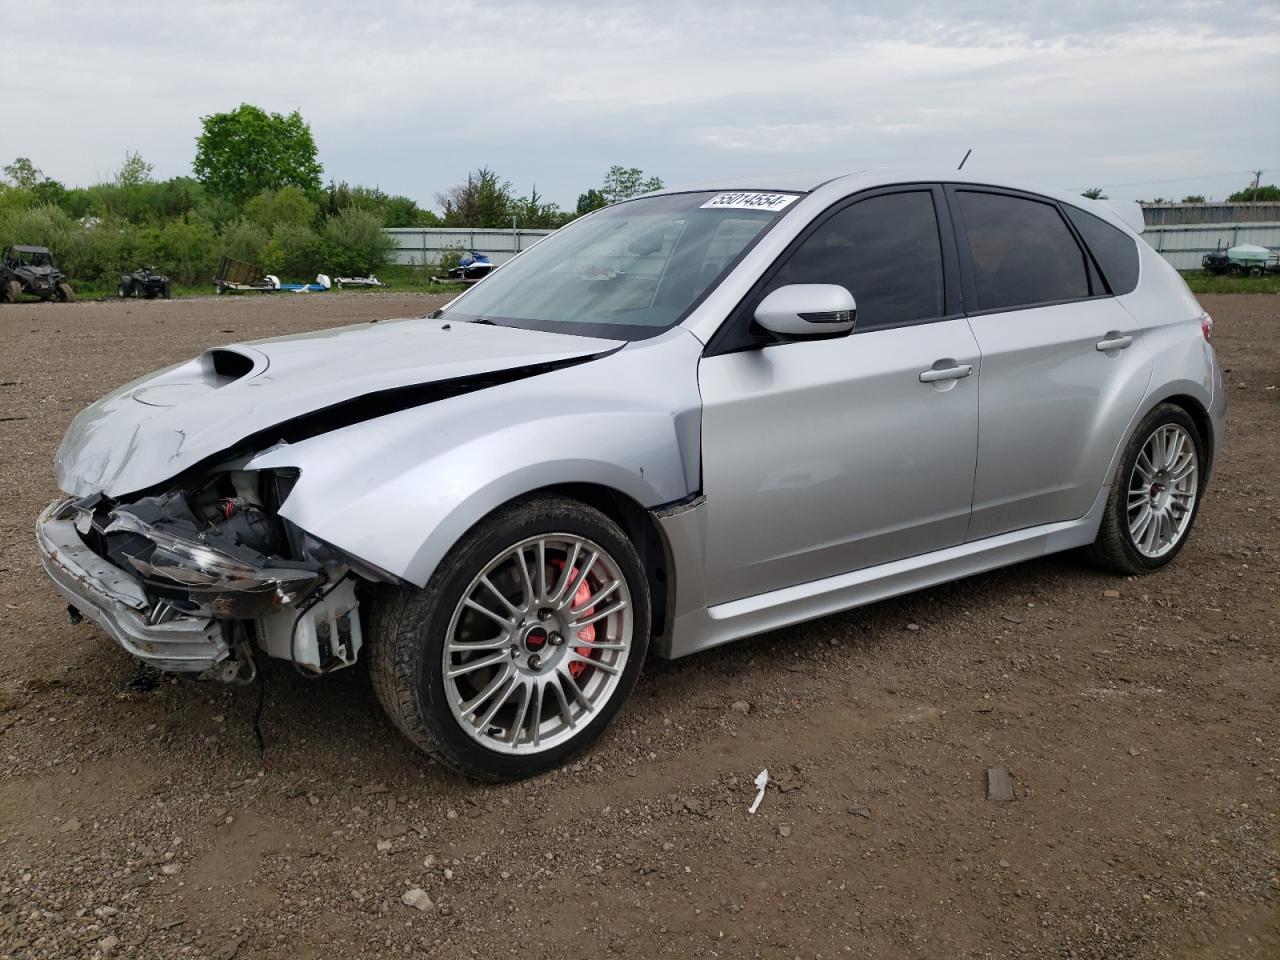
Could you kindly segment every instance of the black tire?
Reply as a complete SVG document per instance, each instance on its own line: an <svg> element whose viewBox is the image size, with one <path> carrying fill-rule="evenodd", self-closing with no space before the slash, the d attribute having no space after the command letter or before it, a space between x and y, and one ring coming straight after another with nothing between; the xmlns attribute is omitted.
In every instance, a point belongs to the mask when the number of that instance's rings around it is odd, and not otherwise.
<svg viewBox="0 0 1280 960"><path fill-rule="evenodd" d="M118 297L122 299L126 299L130 297L132 291L130 284L126 284L122 282L118 287Z"/></svg>
<svg viewBox="0 0 1280 960"><path fill-rule="evenodd" d="M1259 266L1254 266L1249 268L1248 275L1251 277L1259 277L1263 276L1263 269Z"/></svg>
<svg viewBox="0 0 1280 960"><path fill-rule="evenodd" d="M161 291L161 295L163 299L167 300L171 299L171 286L169 282L165 282L162 286Z"/></svg>
<svg viewBox="0 0 1280 960"><path fill-rule="evenodd" d="M16 304L21 301L22 293L22 287L20 282L16 280L9 280L5 285L4 294L8 302Z"/></svg>
<svg viewBox="0 0 1280 960"><path fill-rule="evenodd" d="M1098 536L1089 549L1092 560L1103 567L1117 573L1128 575L1144 574L1163 567L1174 559L1189 539L1203 496L1205 470L1208 465L1203 438L1194 421L1184 409L1174 404L1162 403L1147 414L1133 432L1117 467ZM1139 551L1134 543L1127 516L1127 506L1130 483L1140 452L1157 429L1168 424L1177 424L1187 431L1194 444L1196 460L1196 494L1189 519L1180 538L1169 551L1158 557L1150 557Z"/></svg>
<svg viewBox="0 0 1280 960"><path fill-rule="evenodd" d="M635 547L622 530L604 514L576 500L557 496L541 496L500 508L476 526L451 550L423 590L407 586L381 588L374 600L370 619L368 659L370 674L378 699L396 726L423 752L473 779L494 782L522 779L554 768L595 741L633 690L647 651L650 626L649 584ZM551 749L523 755L493 751L463 730L447 702L442 664L443 646L453 613L473 579L503 550L531 536L560 532L589 538L612 556L631 590L633 617L631 649L617 686L595 715L576 735Z"/></svg>
<svg viewBox="0 0 1280 960"><path fill-rule="evenodd" d="M60 302L67 303L71 303L75 301L75 296L72 287L64 281L58 283L56 288L55 295Z"/></svg>

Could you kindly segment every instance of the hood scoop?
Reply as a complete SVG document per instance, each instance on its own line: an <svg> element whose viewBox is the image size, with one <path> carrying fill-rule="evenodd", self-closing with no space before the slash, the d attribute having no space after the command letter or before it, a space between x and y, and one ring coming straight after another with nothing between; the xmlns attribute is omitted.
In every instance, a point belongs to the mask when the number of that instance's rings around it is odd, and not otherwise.
<svg viewBox="0 0 1280 960"><path fill-rule="evenodd" d="M584 363L624 345L617 341L503 327L412 319L361 325L210 349L193 359L125 385L77 415L58 451L56 466L60 486L77 497L102 492L114 497L150 488L228 450L295 441L401 411L545 373L573 363Z"/></svg>
<svg viewBox="0 0 1280 960"><path fill-rule="evenodd" d="M207 351L201 358L203 364L207 366L212 376L219 381L218 386L261 373L268 366L267 358L262 354L242 348L219 347Z"/></svg>
<svg viewBox="0 0 1280 960"><path fill-rule="evenodd" d="M210 349L196 359L173 370L167 375L134 390L131 397L138 402L152 407L172 407L207 396L211 392L241 380L259 375L268 368L269 362L267 356L249 348L236 346Z"/></svg>

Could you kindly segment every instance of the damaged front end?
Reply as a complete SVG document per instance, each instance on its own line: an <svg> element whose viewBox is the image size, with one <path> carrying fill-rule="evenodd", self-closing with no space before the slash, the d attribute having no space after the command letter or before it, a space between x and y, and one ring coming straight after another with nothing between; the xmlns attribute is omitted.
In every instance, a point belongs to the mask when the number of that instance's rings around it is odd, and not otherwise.
<svg viewBox="0 0 1280 960"><path fill-rule="evenodd" d="M69 602L73 620L84 614L97 622L134 656L160 669L245 684L255 677L254 650L292 661L298 669L317 675L355 663L362 642L356 584L381 576L356 562L277 515L297 476L295 471L216 469L193 482L181 482L165 492L116 502L100 494L52 503L37 523L37 537L45 569Z"/></svg>

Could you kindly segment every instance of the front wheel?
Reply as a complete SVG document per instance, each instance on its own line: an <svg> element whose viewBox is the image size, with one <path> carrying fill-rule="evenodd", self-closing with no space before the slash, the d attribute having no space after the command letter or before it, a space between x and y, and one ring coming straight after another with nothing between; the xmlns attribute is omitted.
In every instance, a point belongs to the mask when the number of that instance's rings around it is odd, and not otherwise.
<svg viewBox="0 0 1280 960"><path fill-rule="evenodd" d="M370 628L370 671L378 698L395 724L421 750L473 778L492 781L520 779L551 769L592 743L611 721L635 685L650 641L649 585L635 547L614 521L589 506L563 497L547 496L498 509L454 547L425 588L387 587L375 601Z"/></svg>
<svg viewBox="0 0 1280 960"><path fill-rule="evenodd" d="M75 298L72 287L67 282L58 282L56 290L56 296L58 300L64 303L69 303L74 302Z"/></svg>
<svg viewBox="0 0 1280 960"><path fill-rule="evenodd" d="M19 281L15 280L10 280L5 285L4 292L8 302L16 304L21 301L22 293L22 287Z"/></svg>
<svg viewBox="0 0 1280 960"><path fill-rule="evenodd" d="M131 286L124 283L121 283L118 287L118 297L121 299L126 299L130 296L131 290Z"/></svg>
<svg viewBox="0 0 1280 960"><path fill-rule="evenodd" d="M1167 403L1158 405L1143 419L1127 446L1113 481L1100 531L1091 549L1096 562L1123 574L1137 574L1157 569L1170 562L1184 546L1198 511L1205 461L1204 442L1192 418L1180 407Z"/></svg>

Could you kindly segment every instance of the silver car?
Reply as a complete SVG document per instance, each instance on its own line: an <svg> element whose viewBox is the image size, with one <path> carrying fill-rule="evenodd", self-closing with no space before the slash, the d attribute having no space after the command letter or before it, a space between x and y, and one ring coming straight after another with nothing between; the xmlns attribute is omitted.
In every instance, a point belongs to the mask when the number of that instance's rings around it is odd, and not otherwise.
<svg viewBox="0 0 1280 960"><path fill-rule="evenodd" d="M430 316L226 346L124 386L78 415L56 455L61 498L41 515L36 532L47 572L78 614L92 618L131 654L160 669L249 683L262 655L289 661L305 675L328 674L366 657L378 696L394 722L421 750L474 777L499 781L543 772L593 741L623 705L649 652L669 658L1044 554L1084 546L1106 567L1131 575L1165 566L1186 543L1223 430L1226 400L1210 342L1211 321L1174 271L1110 207L1074 196L932 175L867 174L664 192L609 206L551 235Z"/></svg>

